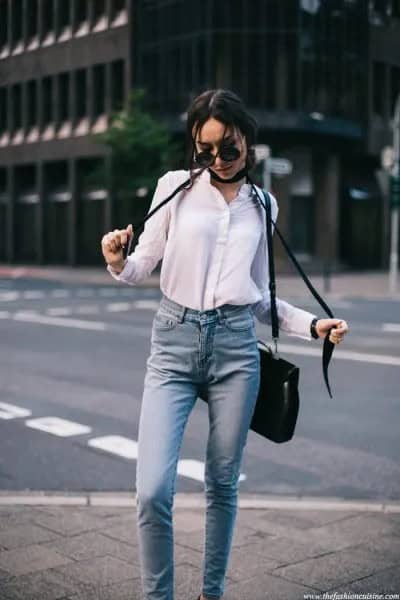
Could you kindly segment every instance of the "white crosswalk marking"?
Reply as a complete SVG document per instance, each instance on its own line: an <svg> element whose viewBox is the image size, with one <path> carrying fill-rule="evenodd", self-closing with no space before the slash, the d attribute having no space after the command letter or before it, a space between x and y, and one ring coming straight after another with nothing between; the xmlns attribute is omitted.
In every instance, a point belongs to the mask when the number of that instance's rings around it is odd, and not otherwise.
<svg viewBox="0 0 400 600"><path fill-rule="evenodd" d="M72 312L71 308L65 307L53 307L55 308L50 308L46 310L46 314L50 316L66 316L72 313Z"/></svg>
<svg viewBox="0 0 400 600"><path fill-rule="evenodd" d="M71 295L70 290L62 289L63 288L59 289L55 289L50 292L50 296L51 296L55 298L65 298L70 296Z"/></svg>
<svg viewBox="0 0 400 600"><path fill-rule="evenodd" d="M28 409L4 402L0 402L0 419L7 420L23 417L28 417L33 413Z"/></svg>
<svg viewBox="0 0 400 600"><path fill-rule="evenodd" d="M117 289L111 288L103 288L99 290L99 295L103 297L112 297L116 295L117 295L118 291Z"/></svg>
<svg viewBox="0 0 400 600"><path fill-rule="evenodd" d="M15 291L9 291L7 292L0 292L0 301L2 301L6 302L16 300L20 297L20 293Z"/></svg>
<svg viewBox="0 0 400 600"><path fill-rule="evenodd" d="M21 296L25 299L42 299L46 296L44 291L36 290L27 290L29 291L24 291Z"/></svg>
<svg viewBox="0 0 400 600"><path fill-rule="evenodd" d="M11 314L9 311L0 311L0 319L6 319L10 318Z"/></svg>
<svg viewBox="0 0 400 600"><path fill-rule="evenodd" d="M14 317L15 320L39 324L51 325L72 328L96 331L103 331L107 330L107 325L103 322L79 320L70 318L53 317L35 314L17 313Z"/></svg>
<svg viewBox="0 0 400 600"><path fill-rule="evenodd" d="M203 482L205 475L205 466L204 462L193 459L183 459L178 461L177 473L180 475ZM240 474L239 481L246 480L246 474Z"/></svg>
<svg viewBox="0 0 400 600"><path fill-rule="evenodd" d="M119 312L128 311L132 309L133 305L132 303L126 302L121 302L119 303L111 303L106 305L106 310L110 312Z"/></svg>
<svg viewBox="0 0 400 600"><path fill-rule="evenodd" d="M384 323L382 326L382 328L384 332L395 333L400 333L400 323Z"/></svg>
<svg viewBox="0 0 400 600"><path fill-rule="evenodd" d="M107 452L130 459L137 460L138 453L137 442L131 439L117 435L109 435L90 439L87 443L90 447L98 448Z"/></svg>
<svg viewBox="0 0 400 600"><path fill-rule="evenodd" d="M77 313L79 314L86 315L95 314L99 313L99 307L96 305L82 305L77 307Z"/></svg>
<svg viewBox="0 0 400 600"><path fill-rule="evenodd" d="M94 294L95 290L94 290L90 288L81 288L75 291L78 297L92 297Z"/></svg>
<svg viewBox="0 0 400 600"><path fill-rule="evenodd" d="M89 433L93 430L91 427L78 423L57 417L43 417L30 419L25 422L26 426L36 429L61 437L67 437Z"/></svg>
<svg viewBox="0 0 400 600"><path fill-rule="evenodd" d="M134 308L145 309L154 310L158 309L159 305L159 302L155 300L137 300L132 303Z"/></svg>

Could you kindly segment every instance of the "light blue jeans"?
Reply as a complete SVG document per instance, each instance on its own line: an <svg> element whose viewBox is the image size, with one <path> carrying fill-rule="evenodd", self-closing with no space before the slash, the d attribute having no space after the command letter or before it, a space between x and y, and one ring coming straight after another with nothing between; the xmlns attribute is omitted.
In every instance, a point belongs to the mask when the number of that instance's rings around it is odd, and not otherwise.
<svg viewBox="0 0 400 600"><path fill-rule="evenodd" d="M207 599L219 599L222 595L237 512L238 481L243 450L245 446L259 388L259 354L253 314L249 305L224 305L213 310L199 311L187 308L163 296L153 322L150 354L147 363L139 425L136 480L137 522L143 592L146 600L173 600L174 567L173 558L173 498L175 493L177 464L185 426L201 390L207 394L209 421L205 474L206 518L202 592Z"/></svg>

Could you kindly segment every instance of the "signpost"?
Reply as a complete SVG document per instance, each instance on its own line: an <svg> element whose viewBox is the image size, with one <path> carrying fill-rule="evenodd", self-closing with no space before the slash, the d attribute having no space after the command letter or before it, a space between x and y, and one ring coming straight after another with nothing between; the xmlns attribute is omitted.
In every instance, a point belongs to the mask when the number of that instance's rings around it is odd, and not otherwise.
<svg viewBox="0 0 400 600"><path fill-rule="evenodd" d="M391 239L390 260L389 283L389 289L391 293L396 293L397 289L398 273L398 255L399 233L400 188L400 93L396 101L393 126L393 165L390 183L390 197L391 219Z"/></svg>
<svg viewBox="0 0 400 600"><path fill-rule="evenodd" d="M270 148L269 146L262 144L255 145L256 162L263 162L263 185L266 190L269 190L271 185L271 173L279 177L283 177L289 175L293 169L292 163L288 159L282 158L272 158Z"/></svg>

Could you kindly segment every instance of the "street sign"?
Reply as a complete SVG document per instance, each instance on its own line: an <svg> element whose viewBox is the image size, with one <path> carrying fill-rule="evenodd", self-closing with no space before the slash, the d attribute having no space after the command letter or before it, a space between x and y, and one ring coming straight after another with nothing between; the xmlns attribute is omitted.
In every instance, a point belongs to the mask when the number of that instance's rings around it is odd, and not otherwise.
<svg viewBox="0 0 400 600"><path fill-rule="evenodd" d="M390 181L390 198L391 206L392 208L399 207L400 207L400 175L396 175L398 176L391 176Z"/></svg>
<svg viewBox="0 0 400 600"><path fill-rule="evenodd" d="M260 162L270 157L270 148L268 145L262 144L258 144L254 146L254 147L256 159L257 162Z"/></svg>
<svg viewBox="0 0 400 600"><path fill-rule="evenodd" d="M386 171L391 171L394 164L394 148L391 146L385 146L381 151L381 164L382 168Z"/></svg>
<svg viewBox="0 0 400 600"><path fill-rule="evenodd" d="M292 172L293 168L292 162L286 159L282 158L270 158L268 162L269 164L269 171L275 175L281 176L288 175Z"/></svg>

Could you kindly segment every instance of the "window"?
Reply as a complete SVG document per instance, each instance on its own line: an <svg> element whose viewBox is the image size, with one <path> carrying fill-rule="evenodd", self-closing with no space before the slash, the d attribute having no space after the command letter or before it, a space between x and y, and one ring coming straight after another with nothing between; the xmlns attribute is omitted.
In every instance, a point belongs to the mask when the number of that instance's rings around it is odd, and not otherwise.
<svg viewBox="0 0 400 600"><path fill-rule="evenodd" d="M94 23L95 23L105 15L105 9L106 11L105 4L105 0L93 0L93 17Z"/></svg>
<svg viewBox="0 0 400 600"><path fill-rule="evenodd" d="M53 80L50 76L44 78L42 82L43 88L42 90L43 94L43 125L46 125L50 123L54 120L53 109L53 101L54 103L53 95L54 91Z"/></svg>
<svg viewBox="0 0 400 600"><path fill-rule="evenodd" d="M81 69L76 72L76 90L75 88L76 96L76 115L78 119L83 119L87 114L87 89L86 85L87 79L87 74L85 69Z"/></svg>
<svg viewBox="0 0 400 600"><path fill-rule="evenodd" d="M36 80L32 80L27 83L27 127L30 128L36 125L38 121L37 116L37 84Z"/></svg>
<svg viewBox="0 0 400 600"><path fill-rule="evenodd" d="M8 99L7 88L3 87L4 88L0 88L0 134L4 133L8 128L7 117L8 111L7 106L8 108Z"/></svg>
<svg viewBox="0 0 400 600"><path fill-rule="evenodd" d="M9 16L8 7L9 7L8 0L0 0L0 48L7 45L8 41L8 14Z"/></svg>
<svg viewBox="0 0 400 600"><path fill-rule="evenodd" d="M14 46L18 44L22 38L22 25L23 21L22 14L22 0L13 0L12 7L12 45Z"/></svg>
<svg viewBox="0 0 400 600"><path fill-rule="evenodd" d="M60 32L71 25L71 4L70 0L59 0L58 5L58 18L59 30Z"/></svg>
<svg viewBox="0 0 400 600"><path fill-rule="evenodd" d="M378 115L384 116L384 100L386 84L386 68L383 62L374 62L373 67L373 112Z"/></svg>
<svg viewBox="0 0 400 600"><path fill-rule="evenodd" d="M14 132L22 128L22 91L21 84L17 84L12 87L11 95L12 97L12 117L13 121L12 125L12 129Z"/></svg>
<svg viewBox="0 0 400 600"><path fill-rule="evenodd" d="M124 100L124 60L118 60L111 63L111 91L112 97L111 102L112 106L112 110L121 110L123 106Z"/></svg>
<svg viewBox="0 0 400 600"><path fill-rule="evenodd" d="M77 26L88 19L88 10L87 1L85 0L74 0L75 6L74 5L75 11L75 23Z"/></svg>
<svg viewBox="0 0 400 600"><path fill-rule="evenodd" d="M93 110L95 117L105 113L105 65L94 65L93 76L94 102Z"/></svg>
<svg viewBox="0 0 400 600"><path fill-rule="evenodd" d="M70 74L68 72L59 74L59 116L61 123L69 119L69 110L70 88Z"/></svg>
<svg viewBox="0 0 400 600"><path fill-rule="evenodd" d="M38 33L38 0L30 0L26 3L27 35L28 39L34 38Z"/></svg>
<svg viewBox="0 0 400 600"><path fill-rule="evenodd" d="M50 31L51 33L54 29L54 5L53 0L43 0L42 18L43 34L44 38Z"/></svg>
<svg viewBox="0 0 400 600"><path fill-rule="evenodd" d="M391 91L390 89L391 95L391 115L395 114L394 113L397 99L400 93L400 66L392 66L391 69Z"/></svg>

